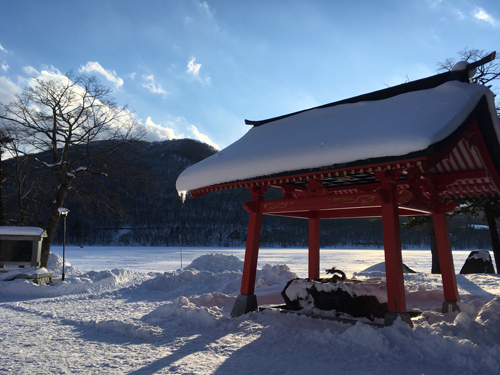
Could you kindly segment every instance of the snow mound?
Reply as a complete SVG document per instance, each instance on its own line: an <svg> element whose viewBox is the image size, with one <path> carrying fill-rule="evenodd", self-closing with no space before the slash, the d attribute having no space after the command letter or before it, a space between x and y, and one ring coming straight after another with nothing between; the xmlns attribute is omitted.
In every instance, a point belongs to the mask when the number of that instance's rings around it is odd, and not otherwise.
<svg viewBox="0 0 500 375"><path fill-rule="evenodd" d="M143 340L147 340L152 338L159 337L163 331L161 328L142 323L119 321L121 320L106 320L102 321L90 321L83 323L88 327L93 328L98 331L126 336L127 337L132 337Z"/></svg>
<svg viewBox="0 0 500 375"><path fill-rule="evenodd" d="M29 280L23 279L18 279L11 281L0 281L0 296L12 299L39 298L47 298L73 294L86 293L101 293L129 287L139 284L154 277L154 274L144 274L122 269L113 269L115 270L98 271L100 272L92 271L85 273L78 272L80 276L71 276L60 282L55 285L37 285Z"/></svg>
<svg viewBox="0 0 500 375"><path fill-rule="evenodd" d="M244 264L237 257L218 254L211 254L202 256L192 261L188 269L169 272L165 272L162 276L150 281L149 285L152 289L162 291L168 293L186 294L190 295L217 292L228 294L238 293L240 289L242 276L239 263ZM273 265L266 264L264 267L256 272L256 287L264 287L279 284L284 284L292 279L297 278L296 274L290 271L289 267L285 265Z"/></svg>
<svg viewBox="0 0 500 375"><path fill-rule="evenodd" d="M489 251L487 250L482 249L478 249L478 250L472 252L470 256L466 259L468 260L471 259L480 259L484 261L485 262L491 261L491 257Z"/></svg>
<svg viewBox="0 0 500 375"><path fill-rule="evenodd" d="M295 273L290 271L290 268L286 265L279 265L271 266L270 264L266 264L262 269L257 271L257 276L256 287L269 286L279 284L285 284L290 280L298 277Z"/></svg>
<svg viewBox="0 0 500 375"><path fill-rule="evenodd" d="M63 258L57 254L50 252L49 259L47 265L47 269L52 272L53 272L54 276L62 274ZM65 276L76 275L81 275L83 272L79 270L74 267L65 259Z"/></svg>
<svg viewBox="0 0 500 375"><path fill-rule="evenodd" d="M3 270L7 270L9 271L0 273L0 281L6 281L13 280L17 275L26 274L32 275L39 274L43 274L49 272L46 268L40 268L36 269L35 267L29 267L25 268L13 268L10 270L7 268Z"/></svg>
<svg viewBox="0 0 500 375"><path fill-rule="evenodd" d="M354 273L354 276L377 277L385 277L385 262L381 262L379 263L367 268L364 270L360 272ZM403 273L415 273L417 272L413 270L404 264L403 265Z"/></svg>
<svg viewBox="0 0 500 375"><path fill-rule="evenodd" d="M213 254L207 254L199 257L192 261L192 263L186 268L191 269L195 269L201 271L208 271L216 273L218 272L229 271L241 272L243 269L243 261L233 255Z"/></svg>
<svg viewBox="0 0 500 375"><path fill-rule="evenodd" d="M12 280L16 275L23 274L40 274L45 273L52 272L54 277L60 276L62 273L62 266L63 262L61 257L57 254L53 253L50 253L48 263L46 268L40 268L36 269L35 267L15 268L5 268L9 272L0 273L0 281L8 280ZM65 276L74 275L81 275L83 272L73 267L72 267L70 263L66 261L65 264Z"/></svg>
<svg viewBox="0 0 500 375"><path fill-rule="evenodd" d="M190 269L182 271L166 272L161 276L150 281L149 285L152 289L168 293L185 294L201 294L215 291L230 294L238 291L241 283L241 273L232 271L227 271L215 273L208 271L201 271L194 269Z"/></svg>
<svg viewBox="0 0 500 375"><path fill-rule="evenodd" d="M235 297L231 297L225 294L217 292L212 293L207 293L200 296L192 296L188 297L190 301L199 307L203 307L203 306L208 308L215 307L223 308L229 311L231 310L233 306L235 301Z"/></svg>
<svg viewBox="0 0 500 375"><path fill-rule="evenodd" d="M135 279L137 274L133 271L122 269L112 269L114 270L94 271L90 271L79 276L72 277L69 281L69 284L85 284L89 287L115 287L121 285L127 284Z"/></svg>
<svg viewBox="0 0 500 375"><path fill-rule="evenodd" d="M150 324L160 324L167 320L174 319L179 320L178 325L187 324L195 324L203 326L211 326L215 324L217 320L222 317L221 309L215 306L210 308L203 306L198 306L186 297L182 296L177 298L173 301L160 306L150 313L144 316L142 319Z"/></svg>
<svg viewBox="0 0 500 375"><path fill-rule="evenodd" d="M490 329L496 330L500 337L500 296L497 295L489 302L485 304L477 316L476 321L482 324Z"/></svg>

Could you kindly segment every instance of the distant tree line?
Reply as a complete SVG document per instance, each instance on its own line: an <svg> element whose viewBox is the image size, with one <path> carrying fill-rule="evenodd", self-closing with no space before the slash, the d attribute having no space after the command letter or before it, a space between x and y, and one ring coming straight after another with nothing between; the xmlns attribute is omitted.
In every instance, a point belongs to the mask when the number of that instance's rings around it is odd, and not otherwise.
<svg viewBox="0 0 500 375"><path fill-rule="evenodd" d="M150 181L127 195L112 187L120 182L106 181L108 190L118 192L126 217L105 215L98 202L86 208L76 199L69 197L65 206L71 210L67 222L67 242L76 245L109 245L178 246L181 240L183 246L245 246L249 214L242 207L243 203L250 200L250 195L246 188L215 192L193 199L188 197L183 204L175 188L176 179L184 169L216 152L212 147L194 140L185 139L151 143L141 141L138 147L140 156L134 161L135 167L150 176ZM383 248L382 223L380 218L364 219L334 219L321 221L321 246L326 247L356 246L360 247ZM262 247L308 247L308 220L266 216L263 220L261 243ZM481 218L469 215L452 218L449 223L453 248L460 249L491 248L487 227ZM423 230L408 230L403 227L401 232L403 248L430 248L429 232ZM279 199L282 193L277 189L270 189L265 199ZM62 225L54 241L60 244L62 240Z"/></svg>

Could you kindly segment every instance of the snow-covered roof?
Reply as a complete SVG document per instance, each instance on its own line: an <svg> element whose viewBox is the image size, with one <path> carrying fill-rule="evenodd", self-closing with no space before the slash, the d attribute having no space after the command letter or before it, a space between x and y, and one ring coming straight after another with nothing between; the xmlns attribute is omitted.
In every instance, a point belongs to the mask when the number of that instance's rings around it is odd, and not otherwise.
<svg viewBox="0 0 500 375"><path fill-rule="evenodd" d="M494 96L488 88L481 85L450 81L430 89L408 92L382 100L357 102L313 109L253 127L239 140L212 156L188 168L179 176L176 186L179 193L209 186L302 170L309 170L383 157L396 157L423 150L447 137L463 123L475 108L482 97L486 95L497 136L500 132L500 126L494 110Z"/></svg>
<svg viewBox="0 0 500 375"><path fill-rule="evenodd" d="M23 236L41 236L44 234L44 230L40 228L36 227L30 227L8 226L0 226L0 235Z"/></svg>

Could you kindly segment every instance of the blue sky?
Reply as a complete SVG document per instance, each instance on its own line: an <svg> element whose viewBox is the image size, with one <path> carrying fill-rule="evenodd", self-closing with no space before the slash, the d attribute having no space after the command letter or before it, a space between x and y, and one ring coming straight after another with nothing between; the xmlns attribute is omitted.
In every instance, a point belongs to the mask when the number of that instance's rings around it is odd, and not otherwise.
<svg viewBox="0 0 500 375"><path fill-rule="evenodd" d="M500 52L500 0L309 0L305 1L249 0L172 0L70 1L0 0L0 100L7 100L12 93L19 92L30 77L50 73L80 72L94 75L114 90L113 94L119 104L127 104L150 130L149 141L184 137L195 138L223 148L240 138L249 128L243 119L260 120L304 109L425 77L436 73L436 63L450 57L467 47Z"/></svg>

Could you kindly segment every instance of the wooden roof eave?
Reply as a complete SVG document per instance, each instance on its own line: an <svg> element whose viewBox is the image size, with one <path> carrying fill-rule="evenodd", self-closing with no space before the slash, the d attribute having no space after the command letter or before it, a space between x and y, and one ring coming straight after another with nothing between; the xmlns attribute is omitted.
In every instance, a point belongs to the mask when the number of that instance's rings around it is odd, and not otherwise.
<svg viewBox="0 0 500 375"><path fill-rule="evenodd" d="M321 180L327 178L347 176L365 172L372 173L376 171L389 170L404 170L410 168L418 168L426 158L422 157L420 158L404 159L397 162L392 162L368 164L363 164L356 166L344 166L340 168L322 169L312 170L308 172L301 171L293 172L287 172L270 176L263 176L248 180L244 180L209 186L196 189L190 191L191 196L195 198L211 192L240 188L250 188L262 186L273 187L280 187L289 184L293 187L293 183L300 182L308 182L314 180ZM298 185L295 189L301 189Z"/></svg>
<svg viewBox="0 0 500 375"><path fill-rule="evenodd" d="M474 134L474 123L478 127L481 138L476 142L482 151L480 153L485 161L484 165L488 166L488 173L494 177L496 187L500 187L500 147L489 112L487 99L483 95L475 108L461 125L447 137L423 150L396 157L383 157L374 159L360 160L349 163L314 169L285 172L269 176L261 176L246 180L235 181L221 184L203 187L190 191L191 197L198 197L214 191L218 191L238 188L269 187L280 187L302 181L321 180L327 177L344 176L361 172L370 172L391 169L397 169L404 171L417 168L423 173L433 167L449 153L458 143L469 127ZM351 189L362 188L362 185L353 185ZM489 157L489 153L493 154L494 158ZM344 188L349 190L349 185Z"/></svg>

